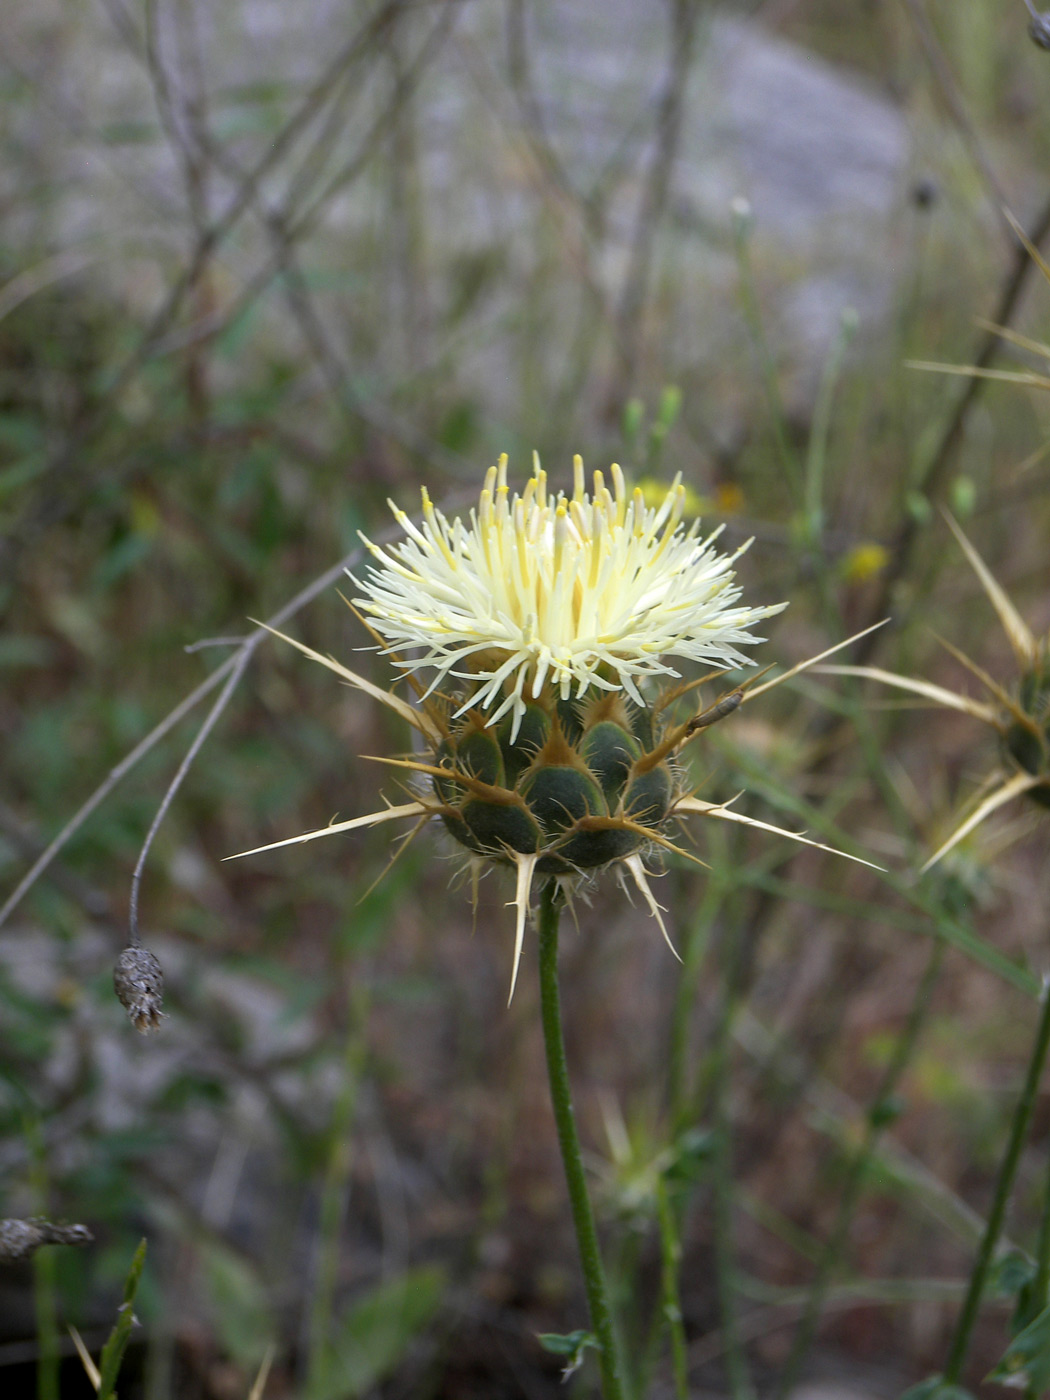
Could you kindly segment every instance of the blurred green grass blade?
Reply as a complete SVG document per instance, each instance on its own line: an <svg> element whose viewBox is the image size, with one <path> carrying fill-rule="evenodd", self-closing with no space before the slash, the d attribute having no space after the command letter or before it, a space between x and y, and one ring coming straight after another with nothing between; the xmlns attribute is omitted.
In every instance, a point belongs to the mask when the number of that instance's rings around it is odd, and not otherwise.
<svg viewBox="0 0 1050 1400"><path fill-rule="evenodd" d="M100 1378L97 1400L113 1400L116 1382L132 1330L136 1323L133 1307L141 1278L146 1254L146 1240L142 1239L135 1253L125 1283L123 1301L118 1311L117 1321L102 1351L99 1364Z"/></svg>
<svg viewBox="0 0 1050 1400"><path fill-rule="evenodd" d="M1021 1332L1017 1335L986 1380L1012 1387L1025 1387L1039 1395L1045 1394L1050 1388L1050 1307L1042 1312Z"/></svg>
<svg viewBox="0 0 1050 1400"><path fill-rule="evenodd" d="M267 1290L252 1264L219 1240L203 1239L199 1242L208 1296L210 1300L214 1327L224 1349L240 1367L251 1368L259 1365L275 1342L275 1328Z"/></svg>
<svg viewBox="0 0 1050 1400"><path fill-rule="evenodd" d="M444 1272L435 1266L421 1266L380 1285L349 1308L337 1324L324 1372L308 1390L308 1400L353 1400L369 1391L386 1375L394 1369L415 1337L429 1322L440 1306L446 1283Z"/></svg>
<svg viewBox="0 0 1050 1400"><path fill-rule="evenodd" d="M923 911L934 925L925 933L933 932L968 957L1027 995L1037 997L1041 989L1040 980L937 906L922 884L909 884L906 879L889 870L880 870L877 877L907 903ZM746 762L738 751L733 757L746 777L748 792L767 801L774 809L786 811L816 831L826 840L853 854L863 854L859 844L825 815L797 796L770 782L767 773ZM809 897L815 902L820 899L821 892L812 890Z"/></svg>
<svg viewBox="0 0 1050 1400"><path fill-rule="evenodd" d="M741 882L764 890L772 894L852 917L926 936L935 934L964 954L1026 994L1039 995L1039 982L1036 977L965 926L919 899L917 891L910 890L889 873L888 884L925 913L914 915L890 906L840 895L822 888L780 878L754 869L740 871Z"/></svg>

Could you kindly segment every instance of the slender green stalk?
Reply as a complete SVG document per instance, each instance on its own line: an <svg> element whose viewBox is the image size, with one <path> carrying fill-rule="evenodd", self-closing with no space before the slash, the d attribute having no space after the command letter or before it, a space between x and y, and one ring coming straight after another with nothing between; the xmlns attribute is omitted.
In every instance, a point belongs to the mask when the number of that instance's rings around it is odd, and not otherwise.
<svg viewBox="0 0 1050 1400"><path fill-rule="evenodd" d="M36 1379L37 1400L59 1400L60 1343L56 1299L56 1259L54 1246L46 1246L38 1250L33 1260L35 1321L38 1352Z"/></svg>
<svg viewBox="0 0 1050 1400"><path fill-rule="evenodd" d="M732 1224L733 1196L731 1121L730 1102L730 1039L735 1010L735 995L728 985L715 1054L714 1114L715 1146L713 1161L713 1216L716 1272L725 1349L726 1368L733 1400L752 1400L754 1391L739 1328L737 1305L738 1285Z"/></svg>
<svg viewBox="0 0 1050 1400"><path fill-rule="evenodd" d="M856 329L856 313L844 313L826 361L814 409L805 464L805 512L808 543L814 551L819 574L823 558L818 549L823 528L824 512L823 502L825 469L830 431L831 413L846 351Z"/></svg>
<svg viewBox="0 0 1050 1400"><path fill-rule="evenodd" d="M883 1075L867 1117L864 1135L849 1165L832 1229L819 1259L804 1311L794 1338L792 1348L776 1393L776 1400L784 1400L793 1390L816 1333L837 1266L847 1242L850 1225L877 1142L888 1120L886 1109L903 1073L910 1061L919 1032L929 1010L931 993L943 960L944 944L938 943L934 947L915 997L908 1020Z"/></svg>
<svg viewBox="0 0 1050 1400"><path fill-rule="evenodd" d="M33 1259L33 1283L36 1338L38 1351L36 1375L37 1400L60 1400L60 1339L58 1319L56 1255L54 1246L45 1246L38 1250ZM24 1120L24 1129L29 1151L31 1182L39 1215L49 1218L49 1190L46 1148L41 1121L35 1116L27 1113Z"/></svg>
<svg viewBox="0 0 1050 1400"><path fill-rule="evenodd" d="M752 1400L755 1392L740 1331L737 1301L740 1290L736 1263L733 1225L734 1197L731 1096L731 1078L733 1031L750 952L739 915L740 895L737 891L731 924L724 945L721 1006L711 1052L712 1124L714 1128L712 1170L715 1271L725 1349L725 1362L732 1400Z"/></svg>
<svg viewBox="0 0 1050 1400"><path fill-rule="evenodd" d="M656 1189L656 1201L660 1240L662 1272L662 1312L670 1335L673 1374L676 1400L689 1400L687 1353L678 1282L678 1275L682 1252L676 1221L663 1175L658 1178Z"/></svg>
<svg viewBox="0 0 1050 1400"><path fill-rule="evenodd" d="M699 975L708 948L710 931L725 895L725 888L720 880L711 877L707 882L699 910L689 926L683 951L683 966L678 982L672 1011L669 1042L668 1093L671 1123L676 1129L682 1127L691 1115L693 1084L687 1081L687 1069L691 1015L696 1002Z"/></svg>
<svg viewBox="0 0 1050 1400"><path fill-rule="evenodd" d="M1031 1283L1025 1309L1024 1323L1031 1322L1050 1305L1050 1173L1048 1173L1036 1252L1036 1273ZM1040 1392L1036 1386L1030 1384L1025 1391L1025 1400L1039 1400Z"/></svg>
<svg viewBox="0 0 1050 1400"><path fill-rule="evenodd" d="M1050 983L1044 982L1041 998L1041 1012L1023 1089L1014 1113L1009 1139L996 1181L993 1201L945 1368L944 1379L947 1384L958 1384L965 1363L987 1276L999 1238L1009 1197L1050 1043Z"/></svg>
<svg viewBox="0 0 1050 1400"><path fill-rule="evenodd" d="M775 446L797 506L804 506L804 485L801 466L789 440L786 427L787 418L779 386L775 363L767 340L756 288L749 247L751 212L734 208L732 222L734 247L739 277L739 290L743 314L757 354L767 400Z"/></svg>
<svg viewBox="0 0 1050 1400"><path fill-rule="evenodd" d="M592 1326L600 1347L600 1365L604 1400L627 1400L626 1373L598 1243L595 1219L587 1187L575 1122L561 1020L557 959L561 897L557 886L552 879L545 884L539 907L539 969L542 1019L550 1092L567 1184Z"/></svg>

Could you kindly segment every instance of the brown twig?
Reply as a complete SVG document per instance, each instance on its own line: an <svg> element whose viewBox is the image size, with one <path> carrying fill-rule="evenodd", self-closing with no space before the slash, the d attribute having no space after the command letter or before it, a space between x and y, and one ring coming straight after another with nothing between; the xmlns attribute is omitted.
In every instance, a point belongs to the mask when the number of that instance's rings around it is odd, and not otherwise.
<svg viewBox="0 0 1050 1400"><path fill-rule="evenodd" d="M974 374L967 381L916 488L925 496L936 496L942 489L944 480L961 444L970 415L988 381ZM883 573L880 589L869 614L871 622L892 614L900 621L900 609L894 607L895 594L910 565L914 549L922 530L922 523L913 515L908 515L903 521L891 546L889 563ZM991 320L996 327L1007 327L1012 319L1034 264L1020 239L1016 241L1013 259L1002 286ZM971 362L977 369L987 368L995 357L1001 338L998 329L989 329L983 337ZM1037 249L1050 235L1050 199L1046 200L1028 231L1029 242ZM869 663L884 634L871 633L859 642L855 655L855 664L864 665Z"/></svg>
<svg viewBox="0 0 1050 1400"><path fill-rule="evenodd" d="M66 442L36 479L43 503L8 536L0 540L0 574L11 575L24 549L45 529L68 517L79 505L83 492L61 489L72 472L80 465L85 447L96 438L108 422L111 411L169 331L211 259L256 200L263 182L304 135L337 86L346 79L346 71L364 57L408 6L408 0L388 0L338 52L308 92L294 114L243 179L222 214L201 232L188 260L132 349L111 379L102 398L70 434ZM87 482L84 489L90 490L95 483Z"/></svg>
<svg viewBox="0 0 1050 1400"><path fill-rule="evenodd" d="M677 152L684 108L686 86L691 64L700 8L699 0L674 0L669 41L668 73L658 108L655 144L637 213L627 269L616 316L622 360L617 396L621 401L632 391L642 347L642 315L647 295L657 231L666 205L672 171Z"/></svg>
<svg viewBox="0 0 1050 1400"><path fill-rule="evenodd" d="M921 0L904 0L905 8L916 32L925 58L943 101L956 128L984 185L989 200L1007 235L1011 235L1010 225L1003 212L1009 202L991 163L985 153L975 126L968 113L950 64L938 41Z"/></svg>
<svg viewBox="0 0 1050 1400"><path fill-rule="evenodd" d="M259 644L270 635L262 626L250 633L237 650L173 709L107 776L36 860L0 908L0 928L72 837L127 774L209 694L236 672L240 677ZM316 578L266 621L268 627L279 627L336 582L362 555L358 548ZM165 811L173 794L170 789L162 804ZM233 694L230 689L224 692L227 705ZM180 768L175 791L185 775ZM218 717L217 712L211 722L210 728Z"/></svg>

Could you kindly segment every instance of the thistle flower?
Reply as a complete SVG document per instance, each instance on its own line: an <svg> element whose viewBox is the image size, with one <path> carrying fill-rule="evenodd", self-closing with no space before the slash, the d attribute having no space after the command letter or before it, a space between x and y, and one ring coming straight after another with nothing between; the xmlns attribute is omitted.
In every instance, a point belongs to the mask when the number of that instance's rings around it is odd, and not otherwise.
<svg viewBox="0 0 1050 1400"><path fill-rule="evenodd" d="M760 693L822 659L815 657L763 686L738 685L682 722L669 717L673 703L732 668L754 664L740 649L761 641L749 629L785 605L744 607L731 567L747 545L727 557L683 520L687 496L679 476L656 504L637 491L629 495L619 466L610 468L612 490L595 471L592 495L585 488L582 459L575 457L573 494L550 494L540 463L522 493L509 494L505 456L490 471L469 522L445 519L423 488L421 526L391 503L406 538L387 550L364 539L375 563L360 580L355 604L378 646L414 685L415 706L289 637L283 639L398 713L427 745L424 756L379 760L409 770L427 784L414 800L242 853L246 855L393 820L416 819L408 840L436 817L466 853L474 885L486 864L514 867L516 873L513 995L534 877L554 878L569 890L605 867L630 876L668 939L643 862L658 849L678 850L665 833L671 820L692 814L741 823L820 845L692 795L675 756L686 742ZM670 658L715 665L701 680L683 683ZM655 678L670 684L655 698L645 693ZM418 654L403 658L395 648L410 648Z"/></svg>
<svg viewBox="0 0 1050 1400"><path fill-rule="evenodd" d="M913 693L942 706L965 713L994 729L999 738L999 765L983 779L965 817L922 867L925 873L983 821L1012 799L1026 795L1042 807L1050 807L1050 635L1037 638L956 522L946 514L947 522L976 574L1004 630L1018 666L1018 675L1009 687L1002 685L950 643L941 643L981 683L989 698L982 701L925 681L870 667L830 666L821 668L831 673L861 676Z"/></svg>
<svg viewBox="0 0 1050 1400"><path fill-rule="evenodd" d="M408 538L388 551L364 541L379 565L357 584L366 597L356 600L388 646L426 647L421 659L398 663L411 670L434 669L427 695L454 677L475 686L453 717L477 707L491 726L511 712L510 744L515 743L530 700L538 701L547 682L562 701L583 700L589 690L624 691L639 708L646 706L638 681L657 676L678 678L679 673L662 658L670 656L731 667L753 664L737 648L761 641L746 630L784 607L740 607L731 566L748 545L729 557L714 550L718 532L700 541L699 522L681 530L687 494L679 476L657 505L648 506L640 488L629 498L620 466L611 466L612 493L596 471L593 500L585 490L583 459L575 457L573 496L548 496L546 475L538 465L523 494L509 497L505 457L489 471L477 510L471 510L469 528L458 518L450 524L422 490L424 526L417 528L403 511L391 506Z"/></svg>

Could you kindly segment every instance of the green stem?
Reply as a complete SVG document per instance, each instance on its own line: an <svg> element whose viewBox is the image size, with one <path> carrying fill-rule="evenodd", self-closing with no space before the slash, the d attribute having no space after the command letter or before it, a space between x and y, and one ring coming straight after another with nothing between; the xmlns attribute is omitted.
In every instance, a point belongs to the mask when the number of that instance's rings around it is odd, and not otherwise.
<svg viewBox="0 0 1050 1400"><path fill-rule="evenodd" d="M753 340L765 389L775 447L785 476L791 488L795 506L804 506L804 486L799 461L789 441L786 426L787 419L780 391L775 363L767 340L750 257L749 240L750 234L749 215L734 211L732 228L739 281L739 290L745 322Z"/></svg>
<svg viewBox="0 0 1050 1400"><path fill-rule="evenodd" d="M33 1259L33 1287L36 1336L38 1351L36 1378L37 1400L60 1400L60 1339L58 1319L56 1252L53 1246L45 1246L38 1250ZM49 1187L46 1150L42 1123L37 1117L26 1115L25 1131L30 1157L30 1177L38 1213L49 1218Z"/></svg>
<svg viewBox="0 0 1050 1400"><path fill-rule="evenodd" d="M864 1135L849 1165L831 1232L821 1253L802 1317L776 1395L776 1400L784 1400L793 1390L816 1333L837 1265L847 1242L850 1226L869 1164L887 1120L887 1109L902 1074L910 1062L917 1038L930 1006L930 996L943 959L944 944L937 943L934 947L919 987L906 1025L880 1083L868 1114Z"/></svg>
<svg viewBox="0 0 1050 1400"><path fill-rule="evenodd" d="M562 1028L558 976L558 935L561 904L560 892L554 880L548 880L543 890L539 910L539 967L542 1021L550 1091L593 1330L599 1343L602 1384L605 1400L627 1400L626 1375L598 1242L596 1224L587 1186L574 1116Z"/></svg>
<svg viewBox="0 0 1050 1400"><path fill-rule="evenodd" d="M1025 1081L1013 1118L1009 1140L997 1177L993 1201L944 1373L946 1384L958 1384L965 1363L987 1276L999 1238L1009 1197L1050 1043L1050 983L1044 982L1041 998L1041 1013Z"/></svg>
<svg viewBox="0 0 1050 1400"><path fill-rule="evenodd" d="M657 1178L656 1201L660 1240L662 1271L662 1311L669 1331L676 1400L689 1400L687 1352L678 1283L678 1273L681 1260L681 1244L664 1177Z"/></svg>
<svg viewBox="0 0 1050 1400"><path fill-rule="evenodd" d="M738 1286L732 1225L733 1194L730 1089L730 1043L736 1008L736 994L728 985L715 1049L714 1100L713 1215L716 1275L725 1345L725 1361L733 1400L752 1400L754 1392L747 1360L740 1334L737 1307Z"/></svg>
<svg viewBox="0 0 1050 1400"><path fill-rule="evenodd" d="M711 877L706 885L699 911L690 924L683 952L683 964L677 987L671 1020L669 1044L668 1096L670 1107L670 1120L675 1130L685 1126L691 1117L694 1085L687 1077L691 1020L696 1001L700 973L708 948L710 932L726 892L721 881Z"/></svg>
<svg viewBox="0 0 1050 1400"><path fill-rule="evenodd" d="M1043 1210L1037 1246L1036 1260L1037 1270L1031 1285L1031 1300L1029 1309L1032 1319L1050 1305L1050 1173L1048 1175L1045 1191Z"/></svg>
<svg viewBox="0 0 1050 1400"><path fill-rule="evenodd" d="M823 557L819 550L824 513L824 481L832 408L845 354L856 327L856 315L844 313L840 320L838 330L826 360L814 408L804 472L807 542L811 548L819 575Z"/></svg>
<svg viewBox="0 0 1050 1400"><path fill-rule="evenodd" d="M38 1352L37 1371L37 1400L59 1400L60 1388L59 1382L60 1346L56 1300L56 1260L54 1247L45 1246L38 1251L33 1260L35 1317Z"/></svg>
<svg viewBox="0 0 1050 1400"><path fill-rule="evenodd" d="M731 1084L733 1028L741 1001L749 953L746 931L741 918L741 894L737 890L730 908L723 949L721 1005L711 1052L713 1150L712 1165L712 1217L716 1281L725 1347L725 1363L732 1400L753 1400L754 1390L747 1357L740 1333L737 1302L739 1291L733 1225L734 1199Z"/></svg>

